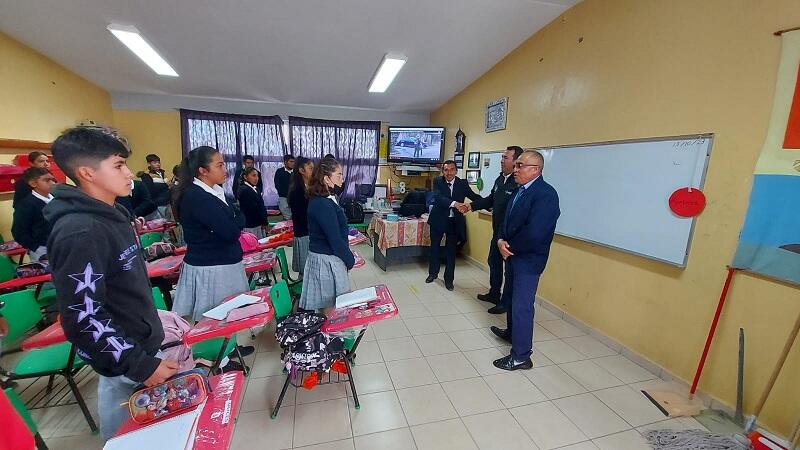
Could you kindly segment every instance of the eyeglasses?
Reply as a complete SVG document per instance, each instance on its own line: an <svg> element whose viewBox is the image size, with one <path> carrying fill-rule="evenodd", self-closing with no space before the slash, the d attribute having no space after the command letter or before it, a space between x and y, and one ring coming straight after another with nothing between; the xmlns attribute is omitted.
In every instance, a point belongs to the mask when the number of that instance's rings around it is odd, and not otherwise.
<svg viewBox="0 0 800 450"><path fill-rule="evenodd" d="M525 167L540 167L540 165L534 164L526 164L518 162L516 163L514 163L514 167L519 169Z"/></svg>

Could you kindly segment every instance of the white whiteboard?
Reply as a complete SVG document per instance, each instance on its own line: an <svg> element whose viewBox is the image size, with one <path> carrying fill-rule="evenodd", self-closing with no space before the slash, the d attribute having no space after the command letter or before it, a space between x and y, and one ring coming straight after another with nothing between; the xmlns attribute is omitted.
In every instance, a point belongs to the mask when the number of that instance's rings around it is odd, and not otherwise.
<svg viewBox="0 0 800 450"><path fill-rule="evenodd" d="M712 135L689 136L540 148L545 160L544 179L554 186L559 196L561 213L555 232L561 235L611 247L679 266L685 266L695 219L676 217L669 208L668 199L675 190L684 187L702 188L712 143Z"/></svg>
<svg viewBox="0 0 800 450"><path fill-rule="evenodd" d="M480 192L481 197L487 197L491 192L494 182L501 173L501 168L500 163L503 152L481 153L480 163L481 175L480 177L483 181L483 187ZM488 167L486 163L487 159L489 163Z"/></svg>

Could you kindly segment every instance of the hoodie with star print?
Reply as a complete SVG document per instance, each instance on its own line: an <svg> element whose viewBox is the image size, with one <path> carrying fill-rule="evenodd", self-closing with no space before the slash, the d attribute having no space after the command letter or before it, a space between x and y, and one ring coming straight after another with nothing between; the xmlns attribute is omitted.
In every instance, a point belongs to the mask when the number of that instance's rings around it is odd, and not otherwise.
<svg viewBox="0 0 800 450"><path fill-rule="evenodd" d="M164 338L164 332L154 304L146 267L129 213L120 205L111 206L87 195L73 186L61 184L51 190L54 198L43 211L45 217L53 226L47 245L52 278L55 285L62 326L66 336L77 348L77 354L102 376L111 377L123 375L134 381L143 382L155 371L161 361L156 356Z"/></svg>

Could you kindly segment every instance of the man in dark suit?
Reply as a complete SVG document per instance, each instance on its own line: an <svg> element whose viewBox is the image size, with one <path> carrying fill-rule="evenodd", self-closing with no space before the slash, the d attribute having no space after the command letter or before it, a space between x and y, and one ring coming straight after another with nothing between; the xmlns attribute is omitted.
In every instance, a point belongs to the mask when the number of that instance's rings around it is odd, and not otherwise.
<svg viewBox="0 0 800 450"><path fill-rule="evenodd" d="M463 213L468 211L469 207L464 202L466 196L473 201L480 200L480 196L472 190L466 180L456 177L457 168L453 160L444 161L442 168L443 176L436 178L433 183L433 206L428 219L431 237L431 245L429 255L429 276L425 279L426 283L432 283L438 276L440 265L440 247L442 236L446 237L445 251L446 265L444 279L446 288L451 291L454 289L453 283L454 279L455 259L458 243L466 241L466 223Z"/></svg>
<svg viewBox="0 0 800 450"><path fill-rule="evenodd" d="M490 195L473 202L469 206L472 211L483 209L492 211L492 224L493 236L489 247L488 262L490 273L490 291L486 294L478 294L477 299L496 304L487 311L493 314L501 314L506 312L508 305L501 302L501 290L503 278L503 259L500 254L497 244L498 237L504 223L505 213L513 191L518 186L513 176L514 162L522 153L523 149L518 146L508 146L501 158L501 172L494 182Z"/></svg>
<svg viewBox="0 0 800 450"><path fill-rule="evenodd" d="M506 264L506 281L503 295L510 299L510 309L507 315L507 326L505 330L492 326L491 332L512 343L511 354L493 362L494 366L506 370L529 369L534 365L531 360L534 319L534 302L540 276L546 265L558 218L560 214L558 195L553 187L544 181L541 175L544 164L542 154L528 149L514 163L514 177L519 186L513 193L497 243L500 253Z"/></svg>

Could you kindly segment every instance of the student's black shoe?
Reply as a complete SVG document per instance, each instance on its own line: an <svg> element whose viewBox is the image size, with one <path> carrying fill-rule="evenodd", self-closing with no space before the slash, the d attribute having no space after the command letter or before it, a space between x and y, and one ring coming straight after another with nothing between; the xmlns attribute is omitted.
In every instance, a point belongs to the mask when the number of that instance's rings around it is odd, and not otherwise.
<svg viewBox="0 0 800 450"><path fill-rule="evenodd" d="M478 293L477 298L482 301L498 304L500 300L500 295L495 294L490 292L491 293L483 294L479 294Z"/></svg>
<svg viewBox="0 0 800 450"><path fill-rule="evenodd" d="M488 310L487 312L491 314L502 314L507 312L507 310L503 305L497 304Z"/></svg>
<svg viewBox="0 0 800 450"><path fill-rule="evenodd" d="M454 289L454 285L451 283L445 283L445 286L448 291L453 291Z"/></svg>
<svg viewBox="0 0 800 450"><path fill-rule="evenodd" d="M533 368L533 361L529 358L521 362L515 361L511 355L508 356L494 361L493 364L496 367L503 370L512 371L520 369L527 370Z"/></svg>
<svg viewBox="0 0 800 450"><path fill-rule="evenodd" d="M243 357L253 354L255 350L254 346L237 346L240 354Z"/></svg>
<svg viewBox="0 0 800 450"><path fill-rule="evenodd" d="M229 360L229 362L223 367L220 369L224 372L236 371L249 372L251 368L244 366L238 362L233 360Z"/></svg>
<svg viewBox="0 0 800 450"><path fill-rule="evenodd" d="M434 275L430 275L426 278L425 283L432 283L438 277L432 276Z"/></svg>
<svg viewBox="0 0 800 450"><path fill-rule="evenodd" d="M490 329L494 335L495 334L498 337L510 343L511 343L511 335L507 329L502 329L496 326L491 326Z"/></svg>

